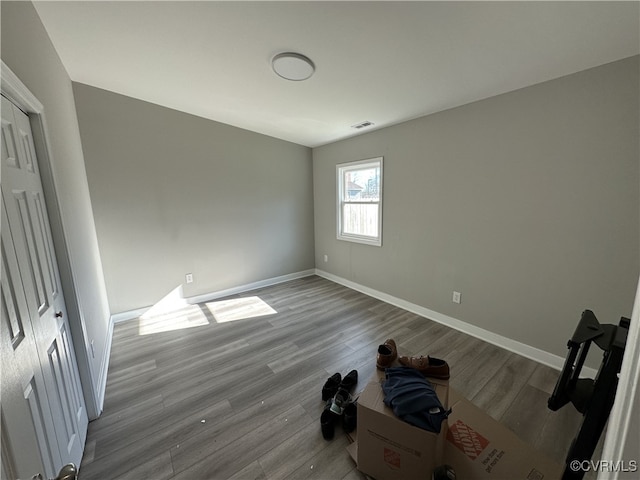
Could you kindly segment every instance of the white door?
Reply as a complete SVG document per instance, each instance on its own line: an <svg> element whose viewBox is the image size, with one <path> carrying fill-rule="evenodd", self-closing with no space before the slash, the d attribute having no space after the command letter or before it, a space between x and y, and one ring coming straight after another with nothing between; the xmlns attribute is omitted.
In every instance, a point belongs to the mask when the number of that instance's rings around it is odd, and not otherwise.
<svg viewBox="0 0 640 480"><path fill-rule="evenodd" d="M51 477L67 462L80 463L86 435L88 421L68 325L37 161L28 116L2 96L2 263L2 328L1 335L2 369L1 402L2 410L3 474L26 478L38 473Z"/></svg>

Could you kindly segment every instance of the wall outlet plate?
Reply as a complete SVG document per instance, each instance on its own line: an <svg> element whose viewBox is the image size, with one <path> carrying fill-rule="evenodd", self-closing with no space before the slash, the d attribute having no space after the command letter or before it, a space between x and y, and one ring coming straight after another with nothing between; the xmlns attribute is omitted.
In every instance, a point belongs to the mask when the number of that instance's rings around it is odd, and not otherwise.
<svg viewBox="0 0 640 480"><path fill-rule="evenodd" d="M462 303L461 302L461 293L459 292L454 291L452 297L452 302L458 304Z"/></svg>
<svg viewBox="0 0 640 480"><path fill-rule="evenodd" d="M191 273L187 273L185 276L185 280L187 284L193 283L193 274Z"/></svg>

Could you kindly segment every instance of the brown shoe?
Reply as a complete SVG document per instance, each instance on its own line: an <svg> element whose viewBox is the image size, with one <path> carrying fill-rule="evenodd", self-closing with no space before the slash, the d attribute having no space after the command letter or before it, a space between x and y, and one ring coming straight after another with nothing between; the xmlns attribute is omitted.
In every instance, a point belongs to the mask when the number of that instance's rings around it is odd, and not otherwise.
<svg viewBox="0 0 640 480"><path fill-rule="evenodd" d="M448 379L450 376L450 372L449 367L446 361L428 356L413 357L401 356L398 359L402 365L414 368L421 372L425 376L443 379Z"/></svg>
<svg viewBox="0 0 640 480"><path fill-rule="evenodd" d="M393 362L397 357L397 349L395 341L392 339L388 339L381 345L379 345L378 350L376 364L377 368L384 369L390 367Z"/></svg>

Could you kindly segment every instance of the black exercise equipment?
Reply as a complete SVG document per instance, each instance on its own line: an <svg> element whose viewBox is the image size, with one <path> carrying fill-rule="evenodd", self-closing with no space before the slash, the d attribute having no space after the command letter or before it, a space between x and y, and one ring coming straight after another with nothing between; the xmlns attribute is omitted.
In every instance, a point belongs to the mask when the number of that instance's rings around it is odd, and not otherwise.
<svg viewBox="0 0 640 480"><path fill-rule="evenodd" d="M614 402L629 326L630 319L622 317L618 325L600 324L591 310L585 310L572 337L568 342L569 351L563 368L552 395L548 401L548 407L555 412L569 402L583 415L582 425L572 443L567 456L562 480L578 480L583 478L585 472L581 469L576 469L574 465L581 465L590 460L605 426ZM595 379L579 378L592 341L603 351L603 358Z"/></svg>

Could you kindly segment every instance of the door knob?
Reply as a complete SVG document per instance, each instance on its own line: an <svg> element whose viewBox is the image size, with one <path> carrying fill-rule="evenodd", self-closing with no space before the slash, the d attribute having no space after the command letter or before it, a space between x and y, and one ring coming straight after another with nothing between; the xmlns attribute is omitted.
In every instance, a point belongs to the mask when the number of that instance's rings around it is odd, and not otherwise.
<svg viewBox="0 0 640 480"><path fill-rule="evenodd" d="M63 466L61 470L59 471L58 476L53 480L76 480L78 475L78 468L72 463L70 463L64 466Z"/></svg>
<svg viewBox="0 0 640 480"><path fill-rule="evenodd" d="M69 463L61 468L56 478L50 480L77 480L78 470L74 463ZM30 480L44 480L43 474L38 474L33 476Z"/></svg>
<svg viewBox="0 0 640 480"><path fill-rule="evenodd" d="M60 312L56 312L55 315L56 318L62 318L63 316L63 315L62 311L58 311Z"/></svg>

